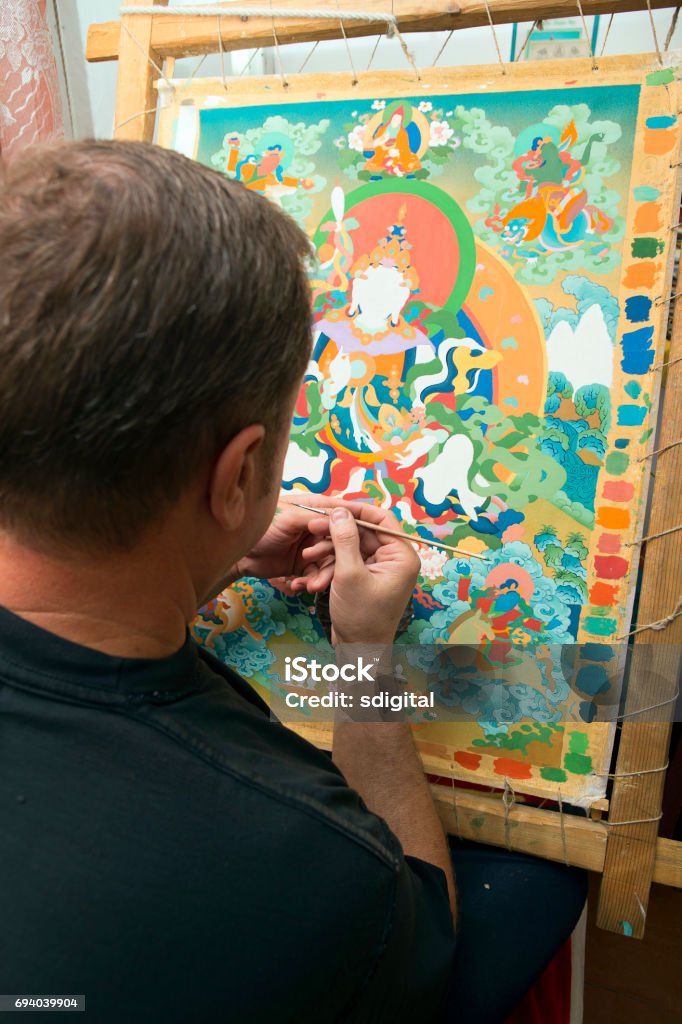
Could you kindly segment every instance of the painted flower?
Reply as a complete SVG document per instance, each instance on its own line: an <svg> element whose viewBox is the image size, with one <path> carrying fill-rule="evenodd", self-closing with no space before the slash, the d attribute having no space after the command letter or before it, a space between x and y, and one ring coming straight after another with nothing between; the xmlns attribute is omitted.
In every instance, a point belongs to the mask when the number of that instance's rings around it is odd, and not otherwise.
<svg viewBox="0 0 682 1024"><path fill-rule="evenodd" d="M341 137L334 140L333 141L334 146L338 149L343 149L346 143L345 138Z"/></svg>
<svg viewBox="0 0 682 1024"><path fill-rule="evenodd" d="M430 129L430 141L433 146L442 146L447 145L454 134L454 131L446 121L440 121L436 120L431 122Z"/></svg>
<svg viewBox="0 0 682 1024"><path fill-rule="evenodd" d="M349 148L358 152L362 152L364 148L364 144L363 140L365 131L363 125L356 125L348 135L347 139Z"/></svg>
<svg viewBox="0 0 682 1024"><path fill-rule="evenodd" d="M422 100L418 105L418 111L425 113L431 111L433 108L433 104L429 101Z"/></svg>
<svg viewBox="0 0 682 1024"><path fill-rule="evenodd" d="M372 109L377 110L381 110L385 109L386 104L386 100L377 100L379 99L373 101L371 105Z"/></svg>
<svg viewBox="0 0 682 1024"><path fill-rule="evenodd" d="M443 578L443 567L448 558L447 553L436 548L430 547L420 551L422 577L432 581Z"/></svg>

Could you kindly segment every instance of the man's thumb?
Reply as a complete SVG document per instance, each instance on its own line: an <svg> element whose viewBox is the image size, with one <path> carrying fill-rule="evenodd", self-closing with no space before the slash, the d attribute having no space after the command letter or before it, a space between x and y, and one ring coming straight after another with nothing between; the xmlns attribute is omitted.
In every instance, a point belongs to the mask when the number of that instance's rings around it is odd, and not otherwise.
<svg viewBox="0 0 682 1024"><path fill-rule="evenodd" d="M336 563L335 576L349 575L361 569L364 564L360 550L359 532L355 519L350 511L345 508L341 507L333 510L330 515L330 528L331 538L334 546Z"/></svg>

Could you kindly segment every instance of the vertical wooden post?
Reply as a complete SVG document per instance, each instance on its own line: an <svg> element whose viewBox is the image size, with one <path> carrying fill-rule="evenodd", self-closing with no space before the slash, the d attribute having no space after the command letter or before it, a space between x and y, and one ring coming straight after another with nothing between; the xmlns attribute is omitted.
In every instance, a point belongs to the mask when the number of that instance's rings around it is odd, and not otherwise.
<svg viewBox="0 0 682 1024"><path fill-rule="evenodd" d="M626 702L609 815L609 829L597 920L598 926L621 934L643 937L649 893L652 880L665 774L661 769L666 765L679 678L682 637L682 616L678 616L659 631L646 630L636 635L632 669L635 690ZM682 301L677 302L674 313L667 380L661 413L661 433L656 448L663 449L658 456L648 536L673 528L682 523L682 445L673 446L682 432ZM643 624L659 621L674 613L682 592L682 529L647 542L637 621ZM642 714L631 714L637 708L662 705ZM620 826L619 821L638 821L642 823Z"/></svg>
<svg viewBox="0 0 682 1024"><path fill-rule="evenodd" d="M151 46L153 15L122 15L119 42L119 63L114 130L114 138L152 142L154 131L156 106L158 100L154 84L159 76L151 61L161 66L161 61ZM156 6L166 6L169 0L152 0Z"/></svg>

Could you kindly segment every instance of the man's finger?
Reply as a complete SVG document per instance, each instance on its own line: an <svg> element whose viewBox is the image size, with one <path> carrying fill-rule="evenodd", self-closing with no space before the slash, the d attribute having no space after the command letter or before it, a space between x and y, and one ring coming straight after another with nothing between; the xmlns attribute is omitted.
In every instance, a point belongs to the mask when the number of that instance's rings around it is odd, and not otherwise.
<svg viewBox="0 0 682 1024"><path fill-rule="evenodd" d="M364 563L360 548L360 540L358 528L354 517L348 509L339 506L330 513L329 522L331 537L334 547L336 563L335 578L340 581L355 576L364 570Z"/></svg>

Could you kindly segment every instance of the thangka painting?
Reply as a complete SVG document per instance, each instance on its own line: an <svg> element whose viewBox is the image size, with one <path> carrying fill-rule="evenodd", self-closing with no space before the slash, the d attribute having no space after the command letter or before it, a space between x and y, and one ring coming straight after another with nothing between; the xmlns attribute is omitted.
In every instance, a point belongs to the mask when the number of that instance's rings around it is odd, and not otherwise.
<svg viewBox="0 0 682 1024"><path fill-rule="evenodd" d="M308 231L318 258L311 270L314 349L297 404L282 486L313 506L316 493L335 494L393 509L406 531L459 548L462 554L422 547L422 571L402 644L416 667L443 644L471 644L477 651L456 681L430 681L437 707L468 713L466 724L415 712L417 740L428 769L474 782L548 795L586 805L604 795L614 726L599 721L598 706L619 685L619 654L628 635L661 373L679 161L678 84L675 72L637 57L601 61L597 73L584 61L498 68L364 75L354 88L346 75L296 76L285 89L276 79L174 82L163 87L160 140L279 204ZM266 693L282 681L281 644L325 644L322 626L308 598L289 599L268 581L243 580L205 609L193 627L198 638Z"/></svg>

